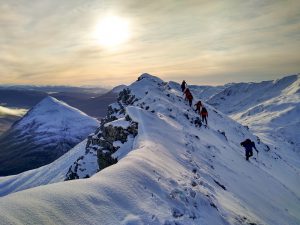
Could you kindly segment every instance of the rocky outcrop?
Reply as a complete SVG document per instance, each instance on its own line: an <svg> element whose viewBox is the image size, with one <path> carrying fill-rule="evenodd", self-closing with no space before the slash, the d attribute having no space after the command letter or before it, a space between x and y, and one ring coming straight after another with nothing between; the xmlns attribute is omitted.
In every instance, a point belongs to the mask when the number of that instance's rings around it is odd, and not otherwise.
<svg viewBox="0 0 300 225"><path fill-rule="evenodd" d="M118 102L110 105L108 109L107 116L101 120L101 124L99 128L96 129L95 133L89 135L86 146L85 155L79 157L69 169L65 180L70 180L90 177L95 173L118 162L118 158L113 156L123 145L128 144L128 139L132 140L138 133L138 123L134 122L126 113L125 107L128 105L132 105L137 100L135 96L131 94L129 89L125 89L119 93Z"/></svg>

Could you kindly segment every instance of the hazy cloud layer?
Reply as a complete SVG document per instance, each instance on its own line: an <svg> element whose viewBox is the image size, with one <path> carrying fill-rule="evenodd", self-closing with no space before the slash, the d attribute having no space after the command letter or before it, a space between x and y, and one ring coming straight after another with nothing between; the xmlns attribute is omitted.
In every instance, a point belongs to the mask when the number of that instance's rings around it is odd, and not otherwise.
<svg viewBox="0 0 300 225"><path fill-rule="evenodd" d="M13 108L9 108L2 106L0 106L0 118L8 116L22 116L28 111L25 109Z"/></svg>
<svg viewBox="0 0 300 225"><path fill-rule="evenodd" d="M271 79L287 74L300 73L300 1L277 1L273 0L267 1L262 0L252 1L210 1L190 0L186 1L170 0L155 1L143 0L112 0L108 1L84 0L0 0L0 83L70 84L75 85L104 83L113 85L133 81L139 73L146 72L156 74L166 79L180 80L184 77L195 83L220 83L236 81ZM115 49L102 48L97 42L93 34L97 21L108 14L114 14L129 20L131 29L131 40Z"/></svg>

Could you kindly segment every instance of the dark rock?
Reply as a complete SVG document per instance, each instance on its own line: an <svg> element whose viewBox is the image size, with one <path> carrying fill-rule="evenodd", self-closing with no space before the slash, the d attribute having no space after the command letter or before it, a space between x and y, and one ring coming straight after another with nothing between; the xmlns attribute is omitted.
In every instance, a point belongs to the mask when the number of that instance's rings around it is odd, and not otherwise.
<svg viewBox="0 0 300 225"><path fill-rule="evenodd" d="M177 208L173 208L172 211L172 215L174 218L178 218L183 216L184 214L178 209Z"/></svg>
<svg viewBox="0 0 300 225"><path fill-rule="evenodd" d="M226 187L219 182L214 179L213 179L215 183L219 186L224 190L226 190Z"/></svg>

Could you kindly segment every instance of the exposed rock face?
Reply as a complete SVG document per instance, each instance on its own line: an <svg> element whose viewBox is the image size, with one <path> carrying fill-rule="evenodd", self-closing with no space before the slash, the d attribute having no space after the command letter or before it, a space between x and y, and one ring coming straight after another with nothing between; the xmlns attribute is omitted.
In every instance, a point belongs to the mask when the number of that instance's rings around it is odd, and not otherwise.
<svg viewBox="0 0 300 225"><path fill-rule="evenodd" d="M111 104L108 109L107 116L101 120L101 125L95 132L88 137L85 154L77 159L71 167L66 175L66 180L85 178L92 176L95 173L105 168L118 162L118 156L113 156L124 144L128 149L128 142L132 141L138 132L138 123L135 122L126 114L125 107L132 104L137 100L134 95L131 94L129 89L125 89L120 92L117 103Z"/></svg>

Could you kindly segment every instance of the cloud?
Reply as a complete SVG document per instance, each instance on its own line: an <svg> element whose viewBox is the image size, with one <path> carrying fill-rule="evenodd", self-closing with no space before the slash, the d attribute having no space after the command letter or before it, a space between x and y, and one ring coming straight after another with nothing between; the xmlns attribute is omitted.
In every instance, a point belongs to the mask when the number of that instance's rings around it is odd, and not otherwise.
<svg viewBox="0 0 300 225"><path fill-rule="evenodd" d="M221 82L227 80L229 74L238 74L229 76L236 81L240 81L261 75L261 79L270 79L283 74L296 73L300 71L300 34L300 1L257 1L219 1L193 0L183 1L167 0L161 1L133 0L123 1L119 0L101 1L67 0L63 1L55 0L36 1L14 0L8 1L0 0L0 50L5 53L0 55L0 82L5 83L68 84L83 84L108 83L112 85L131 82L141 72L155 73L164 78L175 79L180 75L192 76L195 82L202 82L204 77L216 76ZM131 25L132 37L130 41L116 50L102 49L92 35L93 30L99 19L108 14L116 14L129 20Z"/></svg>
<svg viewBox="0 0 300 225"><path fill-rule="evenodd" d="M9 108L1 106L0 107L0 119L1 117L10 116L17 116L19 117L24 115L27 111L26 109L14 108Z"/></svg>

